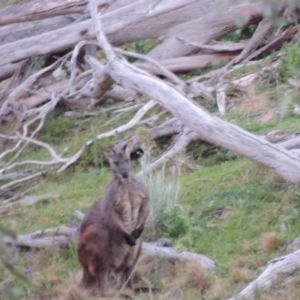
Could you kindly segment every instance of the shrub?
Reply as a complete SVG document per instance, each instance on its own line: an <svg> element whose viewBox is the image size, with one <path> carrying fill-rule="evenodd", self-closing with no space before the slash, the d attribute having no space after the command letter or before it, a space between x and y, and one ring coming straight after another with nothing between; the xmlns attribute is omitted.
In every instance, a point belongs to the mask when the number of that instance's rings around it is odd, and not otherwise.
<svg viewBox="0 0 300 300"><path fill-rule="evenodd" d="M184 230L185 227L183 219L180 213L181 210L179 204L181 184L180 177L180 172L178 169L174 171L172 178L166 178L166 168L165 163L160 170L156 172L153 171L148 173L143 172L149 164L151 160L151 152L147 150L141 160L142 174L142 178L149 190L150 202L150 212L146 224L147 231L146 236L150 239L157 239L159 232L164 226L170 237L176 237L181 230Z"/></svg>

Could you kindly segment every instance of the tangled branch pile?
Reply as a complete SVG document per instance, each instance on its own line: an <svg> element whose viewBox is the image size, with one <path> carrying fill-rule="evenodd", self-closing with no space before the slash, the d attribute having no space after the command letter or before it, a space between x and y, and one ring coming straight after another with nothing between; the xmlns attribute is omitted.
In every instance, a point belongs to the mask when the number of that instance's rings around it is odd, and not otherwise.
<svg viewBox="0 0 300 300"><path fill-rule="evenodd" d="M1 133L0 178L13 180L0 189L2 195L30 179L44 174L48 166L56 166L59 172L78 161L84 152L95 140L112 136L141 124L150 127L149 139L156 139L165 136L175 136L174 142L166 152L148 168L151 169L185 148L193 140L204 140L212 144L224 147L270 168L286 180L300 183L300 163L298 157L289 149L298 148L298 139L291 144L274 145L212 115L192 100L200 96L210 103L216 103L221 115L226 112L226 87L231 83L242 91L260 77L259 72L233 82L225 82L225 78L233 65L243 65L260 55L269 53L294 37L298 30L297 20L299 16L297 6L290 8L284 0L274 6L272 1L223 1L220 9L218 1L194 0L162 1L137 0L133 1L121 0L115 1L105 0L97 1L94 17L102 22L103 30L94 27L86 1L57 1L35 0L25 4L8 6L0 10L0 66L1 91L0 96L0 121L11 124L5 133ZM74 111L100 107L105 110L104 106L109 101L124 103L119 111L140 108L131 121L109 132L100 134L94 140L89 140L74 154L59 153L50 145L37 139L37 135L43 127L47 115L60 103ZM245 28L253 24L259 24L251 39L236 43L216 41L221 37L241 27ZM151 38L156 46L146 55L139 54L112 47ZM20 154L30 144L46 149L51 157L48 161L31 160L19 161ZM228 61L226 66L202 76L184 81L176 74L203 68L208 64L217 65L222 61ZM143 120L144 115L158 104L164 108L160 113ZM271 19L273 15L280 16L287 26L276 27ZM166 113L165 109L175 117L157 125L160 116ZM276 68L278 56L271 65L264 66L262 70ZM25 166L39 166L27 172L23 170ZM130 64L123 57L135 58L135 62ZM277 7L272 14L266 15L272 7ZM255 61L263 65L265 61ZM138 147L140 142L136 136Z"/></svg>

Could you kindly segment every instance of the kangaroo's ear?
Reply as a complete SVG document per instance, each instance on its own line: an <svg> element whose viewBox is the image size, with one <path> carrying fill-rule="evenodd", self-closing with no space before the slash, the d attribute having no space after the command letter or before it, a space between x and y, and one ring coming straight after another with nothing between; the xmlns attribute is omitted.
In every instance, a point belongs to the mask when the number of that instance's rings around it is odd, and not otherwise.
<svg viewBox="0 0 300 300"><path fill-rule="evenodd" d="M133 149L133 141L131 140L124 146L124 150L125 152L128 156L129 158L130 156L130 155Z"/></svg>
<svg viewBox="0 0 300 300"><path fill-rule="evenodd" d="M108 159L110 159L114 154L115 153L113 148L109 147L110 148L105 148L103 151L104 156Z"/></svg>

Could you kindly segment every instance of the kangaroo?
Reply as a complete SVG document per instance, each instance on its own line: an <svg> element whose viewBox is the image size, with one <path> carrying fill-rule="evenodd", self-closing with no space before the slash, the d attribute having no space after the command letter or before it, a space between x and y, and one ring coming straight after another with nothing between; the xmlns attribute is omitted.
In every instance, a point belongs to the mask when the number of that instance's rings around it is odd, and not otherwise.
<svg viewBox="0 0 300 300"><path fill-rule="evenodd" d="M141 250L142 241L141 237L144 227L145 222L149 214L148 191L146 187L143 183L131 170L130 156L130 142L124 146L118 146L111 148L105 150L104 154L108 160L114 176L106 186L105 193L103 197L94 203L82 221L78 239L77 250L79 260L83 268L83 274L80 286L84 288L90 288L96 285L102 295L105 294L110 274L117 274L120 278L120 283L131 285L129 278L138 260Z"/></svg>

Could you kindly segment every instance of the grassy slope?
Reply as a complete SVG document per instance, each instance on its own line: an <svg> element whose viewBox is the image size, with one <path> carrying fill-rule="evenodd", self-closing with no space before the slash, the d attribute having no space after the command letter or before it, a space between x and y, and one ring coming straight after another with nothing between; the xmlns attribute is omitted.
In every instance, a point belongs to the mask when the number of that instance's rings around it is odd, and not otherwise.
<svg viewBox="0 0 300 300"><path fill-rule="evenodd" d="M217 268L214 274L194 272L191 267L186 269L184 274L179 272L175 277L173 285L164 282L173 275L152 273L149 280L161 289L154 295L154 299L176 299L174 295L167 295L176 285L182 288L182 299L224 299L238 291L261 272L261 268L272 258L286 253L286 243L293 240L299 236L300 221L298 209L299 205L299 188L284 182L268 170L240 157L236 157L228 152L220 149L206 150L193 143L189 148L189 154L195 158L189 162L204 166L199 171L182 170L182 195L180 200L181 210L176 217L168 216L168 222L161 230L161 236L168 236L172 234L174 244L180 249L187 249L205 254L217 262ZM74 216L74 210L87 211L90 205L102 194L111 174L102 164L101 149L114 139L99 141L87 151L79 165L71 168L60 175L51 174L26 186L22 191L29 196L55 192L60 195L59 199L46 201L31 207L16 208L8 215L1 218L1 222L19 234L32 232L36 230L70 224L70 219L78 222ZM74 243L67 249L49 249L41 251L28 251L8 250L7 260L14 262L22 274L32 268L33 274L30 283L25 283L0 266L0 283L7 279L12 280L14 286L22 289L28 297L42 293L62 293L67 290L62 299L89 299L75 288L80 278L80 267L76 257ZM236 124L256 134L263 134L279 128L287 133L297 131L299 119L288 112L282 117L276 117L267 122L261 122L260 118L271 108L281 107L282 100L279 85L287 80L284 76L290 70L285 68L278 81L271 83L267 80L257 86L252 95L242 95L233 89L231 101L235 102L235 107L225 116L226 120ZM132 113L124 115L113 123L100 129L101 125L111 118L111 114L106 114L83 122L79 119L63 117L61 109L57 109L48 120L39 138L55 146L58 151L68 147L70 155L79 149L83 142L102 132L124 123L132 117ZM267 300L282 299L283 294L289 299L300 299L299 277L296 273L289 281L278 282L276 289L262 295L258 295L256 299ZM27 149L22 158L45 158L45 152L33 147ZM246 68L231 76L246 74L250 71ZM286 61L292 61L292 54L286 51ZM147 128L134 129L143 134L147 133ZM227 207L231 213L227 216L221 212ZM298 102L298 98L294 95L292 102ZM280 229L284 225L286 229L283 233ZM139 298L149 299L147 294ZM175 233L169 229L176 226Z"/></svg>

